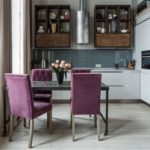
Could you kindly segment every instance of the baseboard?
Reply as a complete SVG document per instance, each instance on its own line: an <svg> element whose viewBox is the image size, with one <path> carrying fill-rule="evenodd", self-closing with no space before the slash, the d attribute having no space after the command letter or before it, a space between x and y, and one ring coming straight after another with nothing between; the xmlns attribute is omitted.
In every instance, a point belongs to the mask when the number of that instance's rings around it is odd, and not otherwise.
<svg viewBox="0 0 150 150"><path fill-rule="evenodd" d="M108 103L142 103L140 99L112 99L108 101L110 102ZM105 103L106 100L103 100L102 98L101 102L104 103Z"/></svg>
<svg viewBox="0 0 150 150"><path fill-rule="evenodd" d="M150 104L146 102L143 100L141 100L142 103L150 107Z"/></svg>
<svg viewBox="0 0 150 150"><path fill-rule="evenodd" d="M56 99L58 100L53 100L53 104L69 104L70 102L70 100L60 100Z"/></svg>
<svg viewBox="0 0 150 150"><path fill-rule="evenodd" d="M142 103L145 102L139 99L116 99L118 100L114 99L109 100L109 103ZM69 104L70 102L70 100L53 100L53 103L56 104ZM107 101L103 99L102 98L101 102L104 103Z"/></svg>

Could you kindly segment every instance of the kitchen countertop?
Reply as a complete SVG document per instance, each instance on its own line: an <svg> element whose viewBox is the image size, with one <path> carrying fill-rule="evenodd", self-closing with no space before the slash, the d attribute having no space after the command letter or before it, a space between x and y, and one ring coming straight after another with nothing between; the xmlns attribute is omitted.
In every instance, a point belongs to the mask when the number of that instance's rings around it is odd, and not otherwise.
<svg viewBox="0 0 150 150"><path fill-rule="evenodd" d="M114 68L100 68L96 67L98 68L92 67L94 68L75 68L78 69L89 69L93 72L118 72L129 71L136 72L134 71L138 72L141 72L141 70L135 69L134 70L123 68L116 69Z"/></svg>

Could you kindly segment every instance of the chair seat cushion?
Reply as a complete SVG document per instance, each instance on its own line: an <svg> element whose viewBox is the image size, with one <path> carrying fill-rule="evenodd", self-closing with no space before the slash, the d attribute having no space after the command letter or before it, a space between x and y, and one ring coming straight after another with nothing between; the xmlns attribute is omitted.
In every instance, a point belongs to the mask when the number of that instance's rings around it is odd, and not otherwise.
<svg viewBox="0 0 150 150"><path fill-rule="evenodd" d="M33 97L35 101L49 102L51 102L51 94L34 94Z"/></svg>
<svg viewBox="0 0 150 150"><path fill-rule="evenodd" d="M33 103L34 107L33 105L34 109L34 113L33 118L37 117L51 110L52 110L52 104L51 103L43 102L39 101L41 102L37 101L34 101L34 105Z"/></svg>

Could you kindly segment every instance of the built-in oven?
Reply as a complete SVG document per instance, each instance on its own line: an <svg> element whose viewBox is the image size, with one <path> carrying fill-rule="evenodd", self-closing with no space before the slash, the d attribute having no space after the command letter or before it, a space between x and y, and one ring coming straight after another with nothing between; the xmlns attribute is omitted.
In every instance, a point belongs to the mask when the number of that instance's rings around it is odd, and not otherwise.
<svg viewBox="0 0 150 150"><path fill-rule="evenodd" d="M150 50L146 50L148 51L142 51L141 56L142 54L142 64L141 62L142 66L140 66L144 69L150 69Z"/></svg>

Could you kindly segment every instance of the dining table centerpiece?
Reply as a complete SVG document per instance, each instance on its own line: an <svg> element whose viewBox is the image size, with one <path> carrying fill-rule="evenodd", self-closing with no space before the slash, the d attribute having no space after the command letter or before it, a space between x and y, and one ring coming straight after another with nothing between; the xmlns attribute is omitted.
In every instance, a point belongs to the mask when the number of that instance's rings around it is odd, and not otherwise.
<svg viewBox="0 0 150 150"><path fill-rule="evenodd" d="M63 60L59 61L61 60L56 60L55 62L51 64L51 68L55 71L57 80L58 82L58 84L63 84L64 79L64 75L66 79L67 77L67 72L70 68L71 70L71 64L69 63L67 63Z"/></svg>

